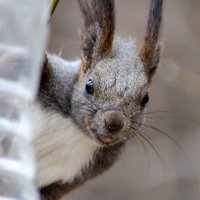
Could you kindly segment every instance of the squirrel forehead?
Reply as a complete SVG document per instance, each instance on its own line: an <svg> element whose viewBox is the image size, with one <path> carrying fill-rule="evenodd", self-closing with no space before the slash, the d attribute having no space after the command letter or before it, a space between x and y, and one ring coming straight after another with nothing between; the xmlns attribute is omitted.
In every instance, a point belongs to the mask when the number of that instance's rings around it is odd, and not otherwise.
<svg viewBox="0 0 200 200"><path fill-rule="evenodd" d="M144 67L138 55L137 49L135 44L133 40L127 40L122 42L118 37L115 41L113 49L113 55L109 58L104 59L97 64L95 68L94 75L96 79L101 90L106 91L112 91L116 92L118 96L133 96L147 84L147 77L145 72Z"/></svg>

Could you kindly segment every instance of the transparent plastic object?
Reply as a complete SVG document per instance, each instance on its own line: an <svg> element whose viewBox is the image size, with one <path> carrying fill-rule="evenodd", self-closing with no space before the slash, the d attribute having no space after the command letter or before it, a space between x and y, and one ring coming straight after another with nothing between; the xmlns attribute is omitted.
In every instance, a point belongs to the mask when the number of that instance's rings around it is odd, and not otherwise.
<svg viewBox="0 0 200 200"><path fill-rule="evenodd" d="M36 190L32 183L29 181L28 181L22 177L18 176L14 176L13 174L7 174L5 173L1 174L0 172L0 176L2 177L0 181L0 186L1 184L0 191L1 196L0 199L3 200L25 200L34 200L38 199L38 195Z"/></svg>
<svg viewBox="0 0 200 200"><path fill-rule="evenodd" d="M32 135L32 126L30 118L29 107L35 96L37 91L40 76L42 59L44 56L44 52L48 30L47 26L48 16L48 0L0 0L0 200L35 200L39 198L33 183L35 174L35 165L33 152L30 144L30 140Z"/></svg>
<svg viewBox="0 0 200 200"><path fill-rule="evenodd" d="M14 90L20 95L31 98L35 94L37 86L39 71L39 65L41 61L42 54L44 53L44 42L46 39L46 30L47 14L48 0L0 0L0 68L0 78L2 79L0 82L1 88L5 90L10 89ZM8 80L11 82L4 85L4 79Z"/></svg>

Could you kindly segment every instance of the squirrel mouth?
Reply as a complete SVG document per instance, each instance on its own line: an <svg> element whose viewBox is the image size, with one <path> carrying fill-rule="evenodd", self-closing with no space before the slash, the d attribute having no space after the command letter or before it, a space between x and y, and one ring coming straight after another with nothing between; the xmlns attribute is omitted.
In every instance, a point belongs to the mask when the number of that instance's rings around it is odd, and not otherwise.
<svg viewBox="0 0 200 200"><path fill-rule="evenodd" d="M103 135L100 133L95 129L91 129L92 134L94 135L96 139L101 145L106 146L110 146L115 144L121 141L120 140L120 139L116 137Z"/></svg>

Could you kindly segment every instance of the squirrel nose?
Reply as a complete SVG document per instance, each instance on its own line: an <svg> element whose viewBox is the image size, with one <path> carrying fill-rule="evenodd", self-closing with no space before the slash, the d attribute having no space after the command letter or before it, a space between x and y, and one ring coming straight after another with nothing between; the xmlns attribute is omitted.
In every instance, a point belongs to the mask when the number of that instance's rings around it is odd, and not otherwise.
<svg viewBox="0 0 200 200"><path fill-rule="evenodd" d="M122 114L118 112L112 111L108 111L105 113L105 117L104 120L105 126L108 131L113 133L116 132L120 131L124 126L124 118L123 114Z"/></svg>

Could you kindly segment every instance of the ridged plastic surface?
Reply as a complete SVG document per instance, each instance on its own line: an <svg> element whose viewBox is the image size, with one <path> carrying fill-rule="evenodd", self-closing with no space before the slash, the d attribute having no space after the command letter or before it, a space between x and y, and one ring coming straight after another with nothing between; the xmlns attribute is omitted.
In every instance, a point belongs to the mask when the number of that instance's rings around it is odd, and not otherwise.
<svg viewBox="0 0 200 200"><path fill-rule="evenodd" d="M30 104L33 100L37 91L40 74L40 69L47 37L47 28L48 14L47 10L48 6L48 0L0 0L0 200L34 200L38 199L38 195L33 183L34 183L35 171L36 168L34 158L34 154L30 142L33 124L31 123L29 109Z"/></svg>

